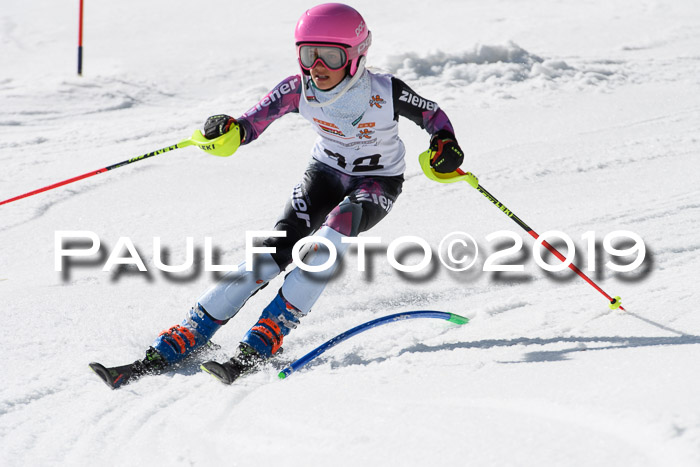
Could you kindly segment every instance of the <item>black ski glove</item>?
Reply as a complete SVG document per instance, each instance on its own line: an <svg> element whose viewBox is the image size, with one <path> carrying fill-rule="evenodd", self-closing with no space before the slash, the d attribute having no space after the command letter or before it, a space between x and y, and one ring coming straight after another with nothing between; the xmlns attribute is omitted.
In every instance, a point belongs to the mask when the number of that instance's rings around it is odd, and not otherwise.
<svg viewBox="0 0 700 467"><path fill-rule="evenodd" d="M443 173L448 173L453 172L460 167L464 159L464 155L457 142L452 135L442 134L438 133L431 138L430 149L435 152L431 162L431 166L436 172Z"/></svg>
<svg viewBox="0 0 700 467"><path fill-rule="evenodd" d="M210 116L204 124L204 136L208 139L214 139L228 132L232 125L237 123L234 118L223 114Z"/></svg>

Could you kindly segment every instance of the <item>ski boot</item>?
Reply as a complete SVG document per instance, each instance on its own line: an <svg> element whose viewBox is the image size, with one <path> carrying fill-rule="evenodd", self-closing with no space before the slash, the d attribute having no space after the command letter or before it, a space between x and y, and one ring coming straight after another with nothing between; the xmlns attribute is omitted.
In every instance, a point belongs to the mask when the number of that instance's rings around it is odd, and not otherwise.
<svg viewBox="0 0 700 467"><path fill-rule="evenodd" d="M212 318L204 309L201 305L197 304L197 306L192 308L181 324L174 326L163 332L157 337L153 344L153 348L158 352L169 365L177 363L208 342L214 334L225 322Z"/></svg>
<svg viewBox="0 0 700 467"><path fill-rule="evenodd" d="M210 343L211 336L225 323L211 317L200 304L191 309L183 322L164 331L157 337L152 346L146 351L146 357L131 364L109 368L97 362L89 363L90 368L109 386L114 389L146 375L162 373L166 368L182 360L193 353L215 345Z"/></svg>

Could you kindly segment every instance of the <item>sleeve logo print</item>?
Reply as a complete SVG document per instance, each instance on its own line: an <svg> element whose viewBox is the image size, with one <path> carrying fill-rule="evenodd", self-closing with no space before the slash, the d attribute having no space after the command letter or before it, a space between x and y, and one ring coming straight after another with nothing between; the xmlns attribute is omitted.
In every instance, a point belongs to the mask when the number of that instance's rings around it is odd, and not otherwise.
<svg viewBox="0 0 700 467"><path fill-rule="evenodd" d="M432 111L437 110L438 105L434 102L430 101L415 95L411 93L406 90L402 90L402 94L399 100L407 103L424 110Z"/></svg>

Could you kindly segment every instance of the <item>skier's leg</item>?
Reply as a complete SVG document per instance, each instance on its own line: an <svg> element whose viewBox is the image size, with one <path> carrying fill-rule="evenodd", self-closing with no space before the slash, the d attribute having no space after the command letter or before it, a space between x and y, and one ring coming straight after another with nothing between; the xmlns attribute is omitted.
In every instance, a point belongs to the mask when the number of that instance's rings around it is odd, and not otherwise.
<svg viewBox="0 0 700 467"><path fill-rule="evenodd" d="M332 245L338 256L327 270L316 272L305 271L300 268L293 269L285 279L281 291L282 295L304 315L308 313L323 291L333 275L349 246L349 243L344 243L343 238L357 236L360 232L360 226L364 213L362 204L346 197L329 215L315 236L323 238ZM314 244L304 259L304 263L309 267L319 267L328 263L331 259L332 251L324 242L320 241Z"/></svg>
<svg viewBox="0 0 700 467"><path fill-rule="evenodd" d="M344 218L347 214L350 230L346 231L348 235L357 235L357 230L351 224L358 224L362 214L361 205L350 202L347 197L329 216L330 224L324 224L315 235L330 241L337 253L337 258L328 270L312 273L296 268L287 276L281 289L273 300L263 311L258 321L248 332L242 342L251 347L263 358L268 358L279 350L285 336L300 323L299 319L306 315L320 295L335 271L339 260L344 254L349 244L341 242L346 235L335 230L338 226L331 218L336 212L342 212ZM325 264L330 259L331 251L324 243L319 242L314 244L304 261L308 266L317 266Z"/></svg>
<svg viewBox="0 0 700 467"><path fill-rule="evenodd" d="M322 164L313 161L307 169L300 183L295 187L274 229L288 232L286 237L271 237L260 242L264 246L276 248L276 253L257 255L252 271L246 271L246 262L239 264L237 270L229 272L216 284L199 297L195 306L180 325L172 327L160 334L153 344L153 349L169 364L178 362L209 341L215 332L224 324L238 313L247 300L281 272L291 261L291 250L297 240L308 235L320 226L327 212L342 198L344 186L335 176L336 172L328 169Z"/></svg>
<svg viewBox="0 0 700 467"><path fill-rule="evenodd" d="M220 281L208 289L204 294L199 297L195 306L189 312L181 324L172 327L162 332L151 346L167 364L172 364L181 360L208 342L217 330L231 318L235 316L249 298L280 273L280 269L270 254L263 254L258 256L251 271L246 271L246 262L239 264L236 270L228 272Z"/></svg>
<svg viewBox="0 0 700 467"><path fill-rule="evenodd" d="M235 316L249 298L262 288L266 286L268 282L277 276L282 271L270 253L264 253L256 256L250 272L246 270L248 265L245 261L238 265L236 270L226 273L221 280L206 291L198 298L197 302L213 319L224 322Z"/></svg>
<svg viewBox="0 0 700 467"><path fill-rule="evenodd" d="M363 179L330 213L316 235L329 241L337 253L337 258L328 269L318 272L310 272L297 268L288 274L278 294L264 310L259 320L244 337L243 344L252 348L263 358L269 357L279 349L285 336L299 324L299 319L307 314L320 296L332 276L350 244L342 242L343 238L355 236L377 224L390 210L401 191L402 177L373 177ZM331 250L322 242L317 242L304 259L305 264L312 267L324 265L330 260Z"/></svg>
<svg viewBox="0 0 700 467"><path fill-rule="evenodd" d="M403 180L402 176L394 177L360 177L351 188L349 195L337 206L329 214L316 235L326 238L333 244L338 256L333 265L325 271L315 273L304 271L299 268L292 271L286 278L281 290L285 298L304 314L308 313L321 294L348 248L350 244L342 242L344 237L353 237L373 227L388 214L400 193ZM327 247L320 244L315 246L303 261L309 266L320 266L328 261L330 253Z"/></svg>
<svg viewBox="0 0 700 467"><path fill-rule="evenodd" d="M328 214L345 196L349 177L317 161L312 161L307 168L301 181L294 187L281 215L276 222L275 230L287 232L285 237L271 237L261 242L262 246L275 248L275 253L271 254L281 269L285 269L292 261L292 250L297 241L318 230Z"/></svg>

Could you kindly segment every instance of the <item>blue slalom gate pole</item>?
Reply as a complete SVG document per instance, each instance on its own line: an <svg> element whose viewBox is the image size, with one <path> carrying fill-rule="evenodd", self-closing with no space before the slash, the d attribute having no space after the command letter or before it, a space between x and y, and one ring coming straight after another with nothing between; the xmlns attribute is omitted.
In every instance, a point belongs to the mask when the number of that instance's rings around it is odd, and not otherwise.
<svg viewBox="0 0 700 467"><path fill-rule="evenodd" d="M457 324L462 325L468 323L469 319L465 317L451 313L438 311L422 310L393 314L367 322L349 330L331 339L297 360L281 371L278 375L280 379L284 379L307 364L312 360L336 345L362 332L375 327L389 323L411 319L422 318L427 318L442 319Z"/></svg>

